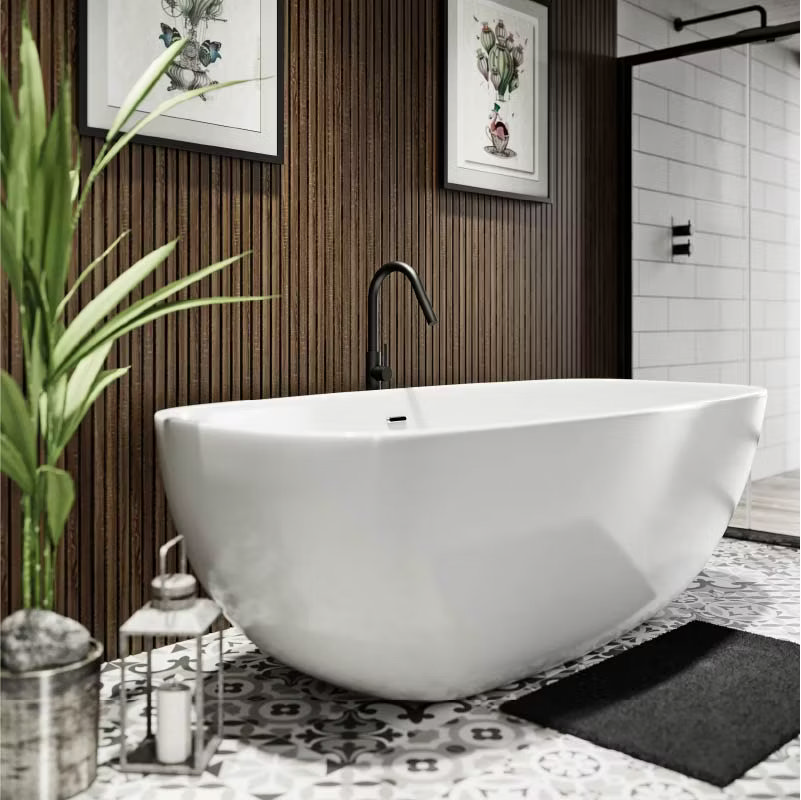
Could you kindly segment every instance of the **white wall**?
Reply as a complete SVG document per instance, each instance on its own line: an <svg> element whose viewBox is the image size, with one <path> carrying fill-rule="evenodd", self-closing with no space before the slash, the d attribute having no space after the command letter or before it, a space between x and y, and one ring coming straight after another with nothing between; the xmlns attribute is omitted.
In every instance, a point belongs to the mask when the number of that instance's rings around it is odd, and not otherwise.
<svg viewBox="0 0 801 800"><path fill-rule="evenodd" d="M754 468L756 479L799 467L799 58L787 48L774 44L751 46L751 152L747 150L748 61L746 47L713 52L637 67L633 87L633 365L636 378L737 382L749 381L748 352L749 295L752 333L750 382L769 388L767 417ZM674 16L696 16L705 12L696 0L618 0L618 51L621 56L733 32L738 26L730 21L715 22L677 33L672 24ZM678 223L693 222L692 256L671 258L670 216ZM749 165L751 174L751 215L747 212ZM749 221L752 241L750 259L747 246ZM757 23L745 16L738 27Z"/></svg>

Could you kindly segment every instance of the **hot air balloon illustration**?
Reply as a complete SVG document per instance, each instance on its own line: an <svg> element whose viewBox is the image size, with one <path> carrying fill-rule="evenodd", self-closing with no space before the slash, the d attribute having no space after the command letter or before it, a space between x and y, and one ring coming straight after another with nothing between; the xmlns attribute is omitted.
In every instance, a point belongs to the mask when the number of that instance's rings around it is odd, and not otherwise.
<svg viewBox="0 0 801 800"><path fill-rule="evenodd" d="M495 36L488 24L485 22L482 27L480 40L487 53L491 51L495 43Z"/></svg>
<svg viewBox="0 0 801 800"><path fill-rule="evenodd" d="M183 50L167 69L166 74L170 80L167 91L188 91L217 83L209 73L208 68L221 58L222 43L207 37L209 22L226 22L221 17L224 0L162 0L162 9L170 18L170 24L161 23L162 34L158 38L162 40L166 47L183 36L187 41ZM184 34L172 24L172 20L183 19ZM206 95L200 95L203 101L207 100Z"/></svg>
<svg viewBox="0 0 801 800"><path fill-rule="evenodd" d="M489 72L489 63L486 54L482 49L478 49L476 53L477 62L477 66L485 81L488 80Z"/></svg>
<svg viewBox="0 0 801 800"><path fill-rule="evenodd" d="M510 94L520 86L520 68L523 63L525 49L524 44L518 44L513 33L508 30L503 20L498 20L493 31L488 22L482 22L479 37L483 50L479 48L476 53L476 66L485 81L489 81L495 90L497 103L507 101Z"/></svg>

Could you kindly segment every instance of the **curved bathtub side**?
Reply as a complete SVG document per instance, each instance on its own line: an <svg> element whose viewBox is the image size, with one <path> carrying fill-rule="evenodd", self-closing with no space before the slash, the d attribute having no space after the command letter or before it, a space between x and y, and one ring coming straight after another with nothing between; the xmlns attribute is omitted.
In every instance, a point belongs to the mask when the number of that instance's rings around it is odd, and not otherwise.
<svg viewBox="0 0 801 800"><path fill-rule="evenodd" d="M207 590L221 604L226 614L244 629L302 613L345 555L365 544L357 539L369 536L371 508L353 501L342 510L343 498L369 496L369 485L377 476L371 442L363 439L321 439L220 429L170 417L157 426L161 469L172 515L179 532L185 533L188 556Z"/></svg>
<svg viewBox="0 0 801 800"><path fill-rule="evenodd" d="M685 587L705 563L726 526L747 478L764 414L764 397L754 395L700 406L623 417L417 437L295 438L216 429L171 418L159 426L159 450L171 511L201 582L257 645L298 668L341 685L387 697L434 701L481 691L578 655L654 613Z"/></svg>
<svg viewBox="0 0 801 800"><path fill-rule="evenodd" d="M725 528L744 487L761 426L765 398L753 397L697 408L621 418L531 428L472 441L455 439L445 448L429 455L431 473L448 476L447 485L428 495L430 509L414 543L421 556L414 588L426 597L420 604L411 603L407 622L421 630L434 629L413 660L387 659L384 685L367 674L359 687L380 694L418 699L441 699L477 692L532 673L587 651L652 615L686 587L705 564ZM420 452L388 459L387 471L398 469L398 478L420 459ZM406 517L393 532L398 536L415 525L415 517ZM420 480L414 493L425 497L426 487ZM365 650L363 660L370 664L377 656ZM358 658L348 666L358 671Z"/></svg>

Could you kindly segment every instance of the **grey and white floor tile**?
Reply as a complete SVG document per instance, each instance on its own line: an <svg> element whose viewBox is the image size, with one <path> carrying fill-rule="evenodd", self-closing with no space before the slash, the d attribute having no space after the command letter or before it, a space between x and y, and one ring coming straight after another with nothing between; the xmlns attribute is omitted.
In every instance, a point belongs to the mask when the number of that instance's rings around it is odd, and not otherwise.
<svg viewBox="0 0 801 800"><path fill-rule="evenodd" d="M431 704L396 703L358 695L298 672L257 651L242 633L232 629L223 634L225 739L204 774L195 778L121 773L113 766L121 744L119 725L119 665L110 662L102 672L103 698L99 778L82 800L138 799L225 800L560 800L566 798L637 800L789 799L799 797L799 741L792 741L724 790L590 743L498 713L500 703L591 665L695 618L797 642L799 637L799 551L734 540L723 540L704 570L674 602L647 623L588 655L535 676L465 700ZM135 656L126 677L129 745L141 738L144 728L144 656ZM154 651L153 666L159 681L172 675L192 681L197 673L195 651L178 644ZM201 668L205 673L208 700L217 698L213 675L218 659L218 635L205 638Z"/></svg>

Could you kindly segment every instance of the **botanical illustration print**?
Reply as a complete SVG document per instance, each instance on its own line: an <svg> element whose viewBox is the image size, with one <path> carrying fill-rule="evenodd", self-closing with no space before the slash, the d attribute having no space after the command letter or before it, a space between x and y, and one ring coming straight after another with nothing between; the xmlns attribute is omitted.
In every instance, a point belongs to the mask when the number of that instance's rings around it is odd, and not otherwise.
<svg viewBox="0 0 801 800"><path fill-rule="evenodd" d="M221 15L223 11L223 0L162 0L162 7L170 19L168 23L161 22L161 33L159 37L167 48L181 37L188 40L180 55L166 71L170 81L167 91L178 90L185 91L204 87L219 82L212 79L209 74L209 66L222 57L221 51L222 43L205 38L210 22L225 22ZM172 23L179 19L183 22L185 37ZM204 95L200 95L203 101L209 99Z"/></svg>
<svg viewBox="0 0 801 800"><path fill-rule="evenodd" d="M261 84L253 78L264 77L261 62L261 0L108 0L107 104L119 107L131 86L152 61L178 40L185 40L185 47L139 110L148 112L177 92L184 92L232 80L246 80L243 84L227 87L223 93L213 92L174 107L165 116L248 131L261 131Z"/></svg>
<svg viewBox="0 0 801 800"><path fill-rule="evenodd" d="M507 30L503 19L498 19L493 29L487 21L482 23L479 38L481 45L476 52L476 63L478 70L485 80L491 82L495 92L495 101L490 114L490 123L486 130L492 144L485 146L485 151L498 157L513 158L518 154L508 146L510 138L509 124L500 117L501 104L508 100L513 92L520 87L520 77L528 41L516 42L514 33ZM480 21L474 16L475 23Z"/></svg>
<svg viewBox="0 0 801 800"><path fill-rule="evenodd" d="M116 768L120 745L120 662L110 662L103 667L98 781L78 800L268 800L583 800L797 800L799 793L799 741L795 738L724 790L575 737L503 714L497 709L504 703L618 654L694 619L797 642L799 634L799 551L727 539L722 541L702 572L670 605L635 629L577 659L479 695L435 704L384 700L343 689L299 672L258 650L242 632L232 628L224 633L224 740L204 773L197 777L120 773ZM153 652L152 668L156 684L176 677L186 682L201 681L210 707L217 698L218 633L205 636L200 664L193 644L169 645ZM126 671L126 737L131 748L144 736L146 656L130 657Z"/></svg>
<svg viewBox="0 0 801 800"><path fill-rule="evenodd" d="M490 172L533 176L537 172L535 160L536 110L536 47L537 19L490 0L467 0L459 9L458 32L459 36L458 85L460 113L457 144L460 164L473 169L483 169Z"/></svg>

